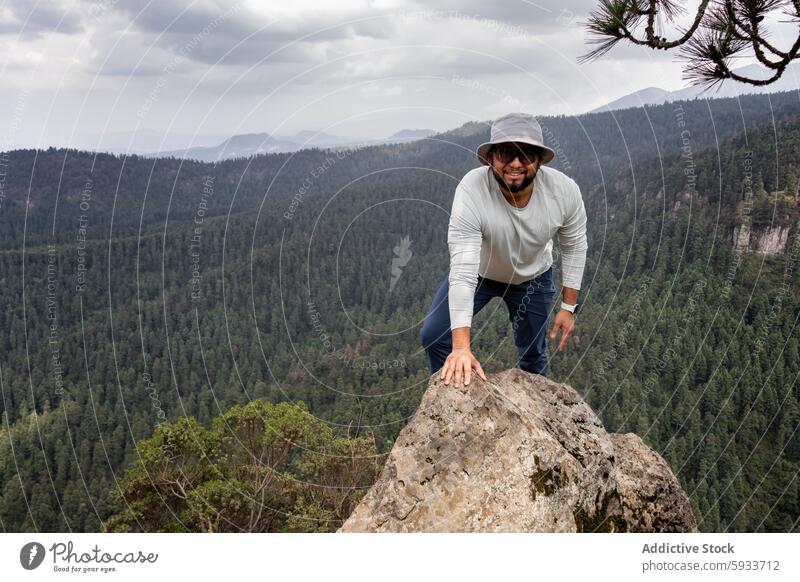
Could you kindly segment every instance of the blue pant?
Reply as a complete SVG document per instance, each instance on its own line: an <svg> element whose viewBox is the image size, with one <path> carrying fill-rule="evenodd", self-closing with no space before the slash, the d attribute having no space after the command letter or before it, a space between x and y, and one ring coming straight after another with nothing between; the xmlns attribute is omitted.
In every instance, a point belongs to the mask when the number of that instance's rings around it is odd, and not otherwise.
<svg viewBox="0 0 800 582"><path fill-rule="evenodd" d="M502 297L508 308L518 354L518 364L521 369L546 376L548 360L547 349L547 321L550 308L555 292L552 267L537 277L518 285L514 285L483 278L479 276L475 294L473 315L478 313L493 297ZM442 367L447 357L452 351L448 294L449 290L449 277L445 276L444 280L433 298L432 304L420 332L420 340L427 353L431 376Z"/></svg>

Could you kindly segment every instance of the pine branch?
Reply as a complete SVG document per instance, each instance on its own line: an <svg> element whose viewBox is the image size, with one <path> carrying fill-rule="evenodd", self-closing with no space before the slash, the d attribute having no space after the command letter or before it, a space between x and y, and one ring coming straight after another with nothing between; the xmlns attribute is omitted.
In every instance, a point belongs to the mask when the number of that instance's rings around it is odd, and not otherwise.
<svg viewBox="0 0 800 582"><path fill-rule="evenodd" d="M599 46L578 59L581 63L591 61L605 54L621 41L663 50L679 48L681 57L688 60L683 76L694 84L707 84L711 87L728 79L754 85L767 85L779 79L790 62L798 57L800 50L800 32L791 50L783 51L770 42L762 24L770 12L785 7L790 20L800 22L800 0L702 0L691 25L675 41L662 37L656 27L657 16L663 16L671 23L683 10L682 0L600 0L600 7L591 14L586 26L591 36L589 42ZM759 63L772 74L766 79L751 78L734 73L730 63L749 47ZM633 30L645 21L644 37L636 36Z"/></svg>
<svg viewBox="0 0 800 582"><path fill-rule="evenodd" d="M599 47L580 57L578 62L585 62L593 60L605 54L624 37L633 40L630 30L643 18L644 14L640 7L638 0L601 0L599 8L591 13L586 25L590 33L596 37L589 42L601 45Z"/></svg>

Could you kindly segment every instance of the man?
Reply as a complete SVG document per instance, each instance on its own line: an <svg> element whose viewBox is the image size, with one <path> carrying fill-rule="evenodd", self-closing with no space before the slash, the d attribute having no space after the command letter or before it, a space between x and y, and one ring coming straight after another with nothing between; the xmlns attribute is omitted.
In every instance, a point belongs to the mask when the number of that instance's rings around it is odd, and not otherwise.
<svg viewBox="0 0 800 582"><path fill-rule="evenodd" d="M487 377L470 348L471 318L495 296L502 297L508 308L521 369L547 376L546 324L555 289L552 272L552 238L558 234L562 258L563 299L550 334L551 339L562 333L558 349L563 351L572 336L580 286L586 259L586 213L579 188L573 180L557 170L544 166L556 156L553 150L544 145L540 125L531 114L513 113L499 118L492 124L490 141L479 145L477 156L482 165L468 172L456 188L448 230L450 270L436 293L420 333L420 338L428 357L431 375L440 369L443 381L469 384L473 368L484 381Z"/></svg>

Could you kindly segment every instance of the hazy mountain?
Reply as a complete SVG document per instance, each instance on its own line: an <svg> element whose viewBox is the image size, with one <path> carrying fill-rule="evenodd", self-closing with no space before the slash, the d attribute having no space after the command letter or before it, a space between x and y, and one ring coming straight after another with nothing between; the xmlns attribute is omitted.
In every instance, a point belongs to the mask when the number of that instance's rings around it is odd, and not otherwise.
<svg viewBox="0 0 800 582"><path fill-rule="evenodd" d="M611 110L618 110L647 105L651 105L662 104L668 101L671 92L666 90L654 87L649 87L629 94L593 110L589 113L598 113Z"/></svg>
<svg viewBox="0 0 800 582"><path fill-rule="evenodd" d="M634 107L641 107L645 105L656 105L681 100L690 100L698 98L716 98L735 97L746 94L760 94L775 93L785 91L798 91L800 87L800 64L793 64L786 69L779 80L769 85L763 86L756 86L736 82L728 81L709 90L699 86L690 86L676 91L672 91L651 87L637 91L608 103L589 112L594 113L612 110L619 110ZM736 69L735 73L752 78L764 78L764 68L755 64Z"/></svg>
<svg viewBox="0 0 800 582"><path fill-rule="evenodd" d="M376 139L367 139L329 134L322 131L304 130L290 136L282 136L260 133L236 135L210 147L202 147L180 148L169 151L162 150L145 154L150 157L172 157L211 162L271 153L289 153L312 148L331 148L329 149L356 147L411 141L424 138L434 134L435 130L425 129L403 129L386 138Z"/></svg>
<svg viewBox="0 0 800 582"><path fill-rule="evenodd" d="M96 133L83 136L76 145L80 149L113 153L131 153L142 154L162 150L180 150L189 148L213 146L218 144L229 136L221 134L166 133L152 129L139 129L134 131L110 132L100 134Z"/></svg>
<svg viewBox="0 0 800 582"><path fill-rule="evenodd" d="M319 147L339 145L343 143L350 143L360 141L356 138L352 137L335 135L320 131L308 130L304 130L285 138L295 144L299 144L304 147Z"/></svg>
<svg viewBox="0 0 800 582"><path fill-rule="evenodd" d="M430 129L404 129L393 134L388 138L389 140L396 139L420 139L429 137L437 132Z"/></svg>

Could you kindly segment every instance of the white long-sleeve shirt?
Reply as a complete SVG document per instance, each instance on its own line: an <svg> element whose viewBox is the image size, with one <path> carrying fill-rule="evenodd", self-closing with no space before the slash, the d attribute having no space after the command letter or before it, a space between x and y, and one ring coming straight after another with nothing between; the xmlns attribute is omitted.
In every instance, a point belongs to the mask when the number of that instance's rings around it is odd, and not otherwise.
<svg viewBox="0 0 800 582"><path fill-rule="evenodd" d="M553 263L553 237L558 234L562 260L562 282L565 287L580 289L585 264L587 245L585 208L579 187L573 180L558 170L545 166L539 168L529 203L523 208L513 207L504 197L490 167L482 166L468 172L456 188L448 229L447 239L450 253L449 290L449 309L452 329L471 326L477 276L512 284L520 284L545 272Z"/></svg>

